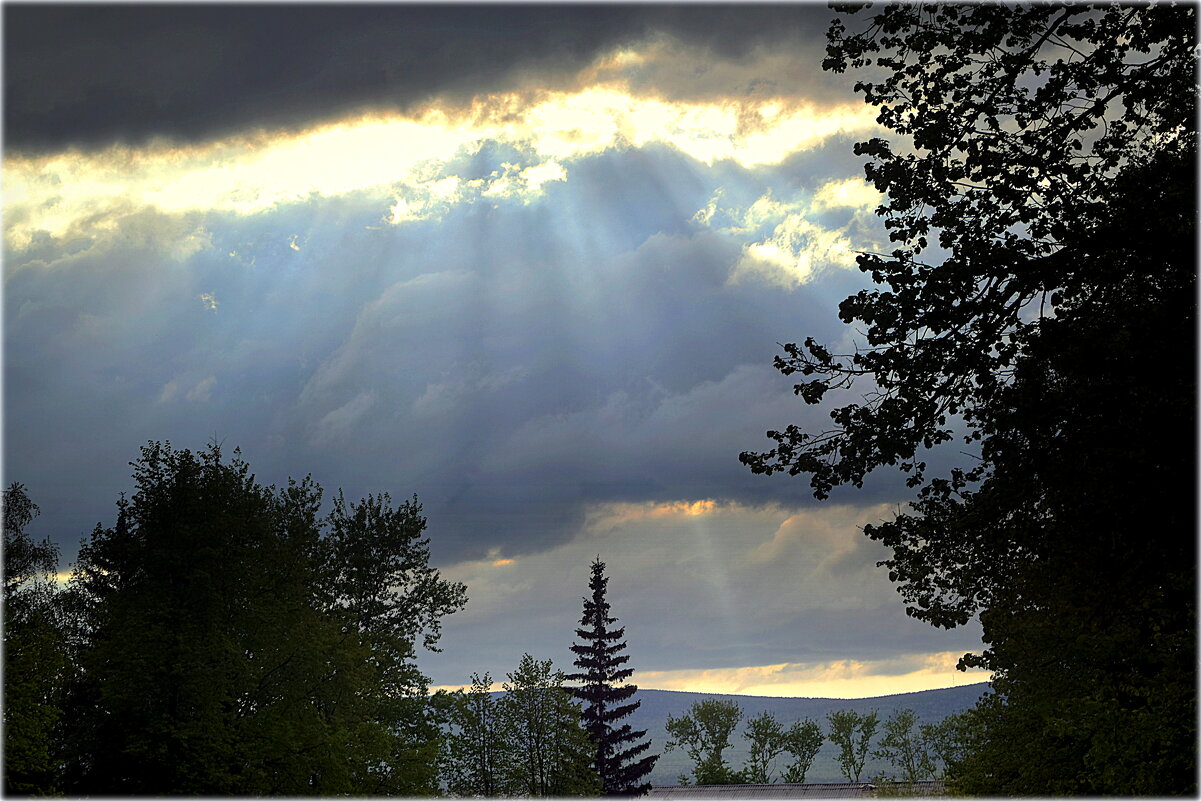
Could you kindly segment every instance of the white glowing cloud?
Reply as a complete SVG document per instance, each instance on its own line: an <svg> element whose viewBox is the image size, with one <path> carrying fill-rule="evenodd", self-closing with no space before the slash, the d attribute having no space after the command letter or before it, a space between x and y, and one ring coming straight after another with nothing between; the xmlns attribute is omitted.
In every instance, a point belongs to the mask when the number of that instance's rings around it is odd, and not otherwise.
<svg viewBox="0 0 1201 801"><path fill-rule="evenodd" d="M854 267L856 257L849 238L839 231L826 229L800 214L790 214L779 223L767 239L747 245L731 276L731 280L738 281L752 275L787 288L792 288L809 281L820 268L831 266L846 268Z"/></svg>
<svg viewBox="0 0 1201 801"><path fill-rule="evenodd" d="M732 283L754 279L791 289L808 282L821 271L830 267L851 268L856 265L856 255L848 233L854 217L843 226L835 229L827 228L811 219L815 213L830 206L847 205L860 208L866 195L851 182L827 182L818 191L812 201L780 201L768 192L745 208L722 208L720 194L713 197L707 205L693 216L693 222L710 227L719 212L732 223L717 230L744 241L742 255L729 276Z"/></svg>
<svg viewBox="0 0 1201 801"><path fill-rule="evenodd" d="M208 376L200 381L187 393L186 398L190 402L203 403L210 400L213 387L217 384L217 380L215 376Z"/></svg>
<svg viewBox="0 0 1201 801"><path fill-rule="evenodd" d="M370 412L376 404L377 396L375 392L363 392L327 414L318 422L316 434L313 439L316 444L324 444L336 441L342 434L351 429L356 422Z"/></svg>
<svg viewBox="0 0 1201 801"><path fill-rule="evenodd" d="M846 207L856 209L871 210L878 206L883 199L883 195L861 179L852 178L843 180L827 182L820 187L815 194L810 207L815 210L830 208Z"/></svg>

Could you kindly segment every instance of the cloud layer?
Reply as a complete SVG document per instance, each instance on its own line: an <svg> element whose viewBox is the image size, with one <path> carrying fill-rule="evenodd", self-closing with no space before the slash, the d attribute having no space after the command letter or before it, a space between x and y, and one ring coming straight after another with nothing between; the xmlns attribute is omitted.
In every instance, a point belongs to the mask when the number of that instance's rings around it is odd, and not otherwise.
<svg viewBox="0 0 1201 801"><path fill-rule="evenodd" d="M447 623L445 652L424 660L434 673L452 683L469 683L470 672L490 669L498 680L527 650L566 667L587 588L590 562L598 553L607 565L611 610L625 628L631 662L643 687L771 695L866 695L917 690L983 680L982 673L956 673L956 659L980 641L977 627L942 633L907 617L884 571L874 565L887 552L861 535L861 527L895 513L894 505L793 507L700 501L665 503L609 503L590 506L577 533L570 541L524 557L508 558L500 546L478 560L455 564L448 575L469 585L473 599L467 610Z"/></svg>
<svg viewBox="0 0 1201 801"><path fill-rule="evenodd" d="M26 152L45 152L72 146L90 148L121 142L141 147L156 138L193 143L251 129L296 129L366 111L404 110L439 97L463 101L476 95L516 89L570 89L599 57L614 50L667 42L677 57L655 59L641 69L642 86L676 96L756 91L803 92L811 97L833 95L832 83L814 66L821 59L825 26L833 14L819 5L727 6L549 5L338 5L235 5L78 7L18 5L4 9L5 145ZM774 54L770 70L755 69L767 50ZM697 81L696 68L706 70L705 80Z"/></svg>
<svg viewBox="0 0 1201 801"><path fill-rule="evenodd" d="M836 303L864 285L852 252L883 239L872 212L880 200L860 178L850 143L874 129L858 104L798 76L793 46L762 30L724 47L693 18L664 33L631 9L625 21L590 35L584 61L552 48L531 61L511 47L497 90L454 93L451 83L421 88L408 77L408 100L332 118L341 65L302 116L290 117L288 98L262 112L263 127L237 128L238 106L208 127L166 114L165 141L105 146L120 130L96 122L88 150L19 150L5 158L5 469L45 510L36 535L56 538L67 556L129 484L127 462L149 438L196 449L211 440L239 447L263 481L310 473L331 491L418 494L429 518L435 562L469 585L470 605L446 629L447 653L426 665L438 684L462 682L473 669L504 673L525 650L563 662L591 558L600 552L612 567L614 602L642 668L662 682L751 687L870 677L901 658L914 674L946 667L931 655L970 648L977 631L941 634L907 619L858 526L891 513L904 493L897 477L877 476L860 492L835 492L835 506L815 505L802 483L753 476L737 461L738 452L767 446L763 431L793 422L821 428L827 414L799 403L770 363L780 344L807 336L848 347L855 336L837 320ZM51 92L33 139L56 143L55 123L87 109ZM171 19L193 21L179 51L216 34L204 14L187 8ZM256 78L237 102L249 103L272 82ZM118 71L108 88L118 93L135 78ZM98 45L73 43L63 64ZM321 16L296 9L301 28ZM698 19L735 13L697 8ZM138 85L153 97L157 79Z"/></svg>

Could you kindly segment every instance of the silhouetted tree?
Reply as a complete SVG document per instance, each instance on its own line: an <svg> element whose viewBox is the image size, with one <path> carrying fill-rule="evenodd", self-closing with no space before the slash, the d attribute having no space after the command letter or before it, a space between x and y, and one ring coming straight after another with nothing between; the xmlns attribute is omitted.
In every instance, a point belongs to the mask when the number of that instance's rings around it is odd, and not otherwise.
<svg viewBox="0 0 1201 801"><path fill-rule="evenodd" d="M984 698L973 721L985 730L958 764L963 789L990 794L1166 794L1195 792L1195 453L1175 438L1191 441L1195 424L1195 281L1196 27L1194 6L989 5L887 5L853 34L838 20L829 33L827 69L873 68L857 86L878 110L880 124L912 142L912 149L878 138L859 144L868 177L887 198L878 210L895 245L889 254L861 254L858 265L879 286L844 300L839 313L866 338L852 353L836 354L810 338L776 359L778 370L803 377L794 390L809 404L865 378L872 386L863 401L832 410L833 429L814 433L793 426L768 433L776 447L741 457L754 472L807 474L817 498L882 466L900 466L918 494L909 511L864 531L893 550L886 564L913 617L950 628L979 615L988 648L962 662L992 669L994 694ZM950 441L959 430L973 446L976 463L928 480L925 450ZM935 240L946 258L918 261Z"/></svg>
<svg viewBox="0 0 1201 801"><path fill-rule="evenodd" d="M612 628L617 619L609 615L610 606L606 598L608 578L604 575L605 565L598 556L592 565L590 582L591 598L585 598L581 626L575 633L583 642L571 646L579 672L567 675L567 679L582 684L570 690L583 704L583 721L595 747L593 764L600 778L604 795L642 795L650 786L642 781L653 768L658 755L640 756L651 746L649 741L637 742L646 736L646 730L634 731L629 723L618 723L639 708L640 702L625 703L637 692L637 686L625 683L634 670L625 666L630 656L619 653L625 649L624 628Z"/></svg>

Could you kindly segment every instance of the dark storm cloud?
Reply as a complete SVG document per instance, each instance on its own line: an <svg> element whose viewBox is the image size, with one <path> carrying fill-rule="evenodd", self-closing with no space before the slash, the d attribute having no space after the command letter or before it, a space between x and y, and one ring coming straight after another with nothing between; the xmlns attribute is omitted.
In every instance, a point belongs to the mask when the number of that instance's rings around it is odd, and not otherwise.
<svg viewBox="0 0 1201 801"><path fill-rule="evenodd" d="M821 41L831 12L822 5L516 5L66 5L8 4L4 6L5 140L11 151L43 152L71 146L92 147L119 141L137 145L157 136L187 142L254 128L292 128L359 110L403 108L441 94L461 98L516 86L548 88L567 84L575 73L605 50L663 33L676 38L687 48L737 61L763 45L811 53L813 91L820 82Z"/></svg>

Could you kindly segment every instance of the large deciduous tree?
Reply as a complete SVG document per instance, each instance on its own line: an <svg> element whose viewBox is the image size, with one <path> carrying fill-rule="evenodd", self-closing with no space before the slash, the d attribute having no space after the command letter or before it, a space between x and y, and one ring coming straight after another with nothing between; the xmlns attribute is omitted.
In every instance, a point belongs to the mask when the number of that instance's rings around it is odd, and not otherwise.
<svg viewBox="0 0 1201 801"><path fill-rule="evenodd" d="M683 749L694 764L693 781L698 785L707 785L740 783L740 776L729 768L723 755L724 751L730 747L730 738L743 716L743 711L736 702L717 699L706 699L692 704L688 712L680 717L668 716L665 728L670 739L665 746L665 750Z"/></svg>
<svg viewBox="0 0 1201 801"><path fill-rule="evenodd" d="M987 729L957 766L963 788L990 793L1195 793L1195 450L1195 311L1196 25L1193 5L909 5L887 6L851 31L839 20L829 31L827 70L865 69L859 88L897 139L876 138L855 147L868 161L866 175L886 197L879 210L894 246L888 254L861 254L859 265L878 286L844 300L839 313L865 340L843 355L809 339L776 359L780 371L801 377L795 392L810 404L862 380L869 384L862 400L834 409L829 431L769 431L773 449L741 456L754 472L807 474L818 498L883 466L900 466L918 493L908 512L864 532L893 550L886 564L913 617L950 628L979 615L987 648L962 662L992 669L994 694L983 700L975 721ZM960 432L972 446L975 461L929 479L926 452Z"/></svg>
<svg viewBox="0 0 1201 801"><path fill-rule="evenodd" d="M83 644L80 675L69 698L67 790L101 794L424 794L437 790L431 763L437 735L423 703L427 683L412 665L414 639L437 630L430 622L462 605L462 586L445 583L428 567L419 508L409 503L395 510L383 498L348 507L339 500L328 522L319 517L321 491L309 478L280 489L260 485L240 458L225 463L217 446L195 453L152 442L133 465L136 491L119 502L116 525L97 528L82 550L70 584Z"/></svg>
<svg viewBox="0 0 1201 801"><path fill-rule="evenodd" d="M849 781L858 782L870 750L871 742L878 726L878 712L874 711L868 714L861 714L852 710L836 710L828 714L828 720L830 727L829 738L838 748L837 760L843 773Z"/></svg>
<svg viewBox="0 0 1201 801"><path fill-rule="evenodd" d="M363 700L370 705L370 719L379 732L386 732L386 757L370 767L359 784L373 794L409 795L434 789L437 782L438 725L426 703L428 682L414 662L419 645L436 652L441 630L441 618L462 608L466 601L464 585L443 580L437 570L429 565L429 540L423 537L427 522L415 497L394 507L388 493L348 504L339 491L329 516L327 534L322 538L325 602L341 624L342 631L351 633L369 652L374 677Z"/></svg>
<svg viewBox="0 0 1201 801"><path fill-rule="evenodd" d="M595 796L601 788L599 778L592 766L593 744L583 725L581 708L564 686L565 676L561 671L555 671L550 660L541 661L525 654L504 685L505 695L500 704L500 712L511 752L507 761L509 772L505 785L505 794L534 797Z"/></svg>
<svg viewBox="0 0 1201 801"><path fill-rule="evenodd" d="M590 582L591 598L585 598L581 626L575 633L583 642L570 646L576 657L574 664L579 672L567 675L567 680L580 683L570 691L583 705L584 724L594 744L593 765L601 780L603 795L641 795L649 789L649 784L642 781L653 768L658 755L641 756L651 746L649 741L638 742L646 736L646 730L634 731L629 723L619 723L639 708L640 702L627 703L637 691L637 685L625 683L634 671L626 666L630 656L625 655L624 628L613 626L618 620L611 616L606 594L608 580L604 573L605 565L598 556L592 565Z"/></svg>

